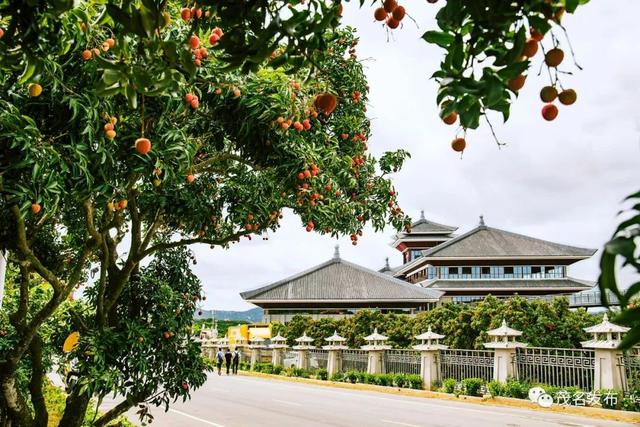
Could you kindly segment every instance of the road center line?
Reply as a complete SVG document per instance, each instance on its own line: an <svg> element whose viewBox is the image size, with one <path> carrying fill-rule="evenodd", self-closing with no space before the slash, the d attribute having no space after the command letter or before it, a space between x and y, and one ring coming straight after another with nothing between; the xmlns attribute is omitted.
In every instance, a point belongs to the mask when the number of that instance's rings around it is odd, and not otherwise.
<svg viewBox="0 0 640 427"><path fill-rule="evenodd" d="M391 424L399 425L409 427L420 427L420 426L413 424L388 420L386 420L382 419L381 422Z"/></svg>
<svg viewBox="0 0 640 427"><path fill-rule="evenodd" d="M170 412L201 422L215 427L225 427L225 426L200 418L194 416L174 409L169 409L169 413Z"/></svg>
<svg viewBox="0 0 640 427"><path fill-rule="evenodd" d="M288 405L295 406L303 406L303 405L298 403L282 400L276 399L272 399L272 401Z"/></svg>

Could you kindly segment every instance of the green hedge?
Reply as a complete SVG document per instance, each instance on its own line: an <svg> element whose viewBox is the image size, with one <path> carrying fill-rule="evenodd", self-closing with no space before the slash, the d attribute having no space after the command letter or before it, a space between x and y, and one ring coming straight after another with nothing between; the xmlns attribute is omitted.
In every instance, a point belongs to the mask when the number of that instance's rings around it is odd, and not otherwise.
<svg viewBox="0 0 640 427"><path fill-rule="evenodd" d="M370 374L365 372L355 371L349 371L335 374L331 377L331 381L340 382L344 382L364 384L369 384L392 387L416 389L423 389L423 384L422 379L419 375L411 374Z"/></svg>
<svg viewBox="0 0 640 427"><path fill-rule="evenodd" d="M486 391L489 395L522 399L528 399L529 389L536 386L544 389L546 393L552 396L555 404L569 404L575 406L597 406L608 409L619 409L640 412L640 390L631 391L625 395L620 390L599 390L595 394L590 394L577 387L559 387L542 384L536 384L524 381L519 381L515 379L508 379L506 383L502 383L495 381L487 382L478 378L470 378L459 382L451 378L443 380L439 385L438 391L446 393L459 395L480 396ZM576 401L580 401L585 400L585 405L576 405Z"/></svg>

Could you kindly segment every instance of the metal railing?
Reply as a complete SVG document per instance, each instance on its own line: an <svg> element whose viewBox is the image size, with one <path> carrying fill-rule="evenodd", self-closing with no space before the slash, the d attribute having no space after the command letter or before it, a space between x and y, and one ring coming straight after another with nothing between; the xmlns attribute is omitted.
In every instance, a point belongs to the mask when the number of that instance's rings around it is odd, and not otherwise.
<svg viewBox="0 0 640 427"><path fill-rule="evenodd" d="M448 349L446 350L441 350L438 356L441 376L442 379L452 378L460 381L466 378L481 378L487 381L493 380L494 358L494 352L491 350L468 350Z"/></svg>
<svg viewBox="0 0 640 427"><path fill-rule="evenodd" d="M619 355L618 360L622 382L623 389L625 393L640 389L640 348L635 347L624 353Z"/></svg>
<svg viewBox="0 0 640 427"><path fill-rule="evenodd" d="M421 361L420 352L415 350L406 350L401 349L397 350L386 350L384 353L384 361L385 371L388 373L420 374L421 370Z"/></svg>
<svg viewBox="0 0 640 427"><path fill-rule="evenodd" d="M518 379L534 383L540 383L560 387L577 387L587 391L592 391L594 382L595 351L591 349L569 349L534 347L517 348L514 359Z"/></svg>
<svg viewBox="0 0 640 427"><path fill-rule="evenodd" d="M342 350L342 371L346 372L352 370L366 372L368 363L368 355L367 351L363 350Z"/></svg>
<svg viewBox="0 0 640 427"><path fill-rule="evenodd" d="M309 351L310 363L310 367L313 369L326 369L328 361L328 350L318 349L313 349Z"/></svg>

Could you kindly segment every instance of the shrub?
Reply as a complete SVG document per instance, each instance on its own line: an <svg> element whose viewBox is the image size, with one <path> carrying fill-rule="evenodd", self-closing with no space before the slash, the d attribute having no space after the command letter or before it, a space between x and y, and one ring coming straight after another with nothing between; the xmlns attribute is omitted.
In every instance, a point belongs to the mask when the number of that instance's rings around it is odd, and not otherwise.
<svg viewBox="0 0 640 427"><path fill-rule="evenodd" d="M441 391L447 393L454 393L457 383L456 379L451 378L447 378L442 381L442 386Z"/></svg>
<svg viewBox="0 0 640 427"><path fill-rule="evenodd" d="M330 380L336 382L342 382L345 380L345 376L344 373L340 372L337 372L331 376Z"/></svg>
<svg viewBox="0 0 640 427"><path fill-rule="evenodd" d="M328 373L326 369L321 369L318 369L315 374L316 378L320 380L327 380L328 378Z"/></svg>
<svg viewBox="0 0 640 427"><path fill-rule="evenodd" d="M297 377L305 378L309 378L310 377L310 373L306 370L301 368L293 368L292 371L292 376Z"/></svg>
<svg viewBox="0 0 640 427"><path fill-rule="evenodd" d="M406 375L404 374L395 374L393 384L398 387L401 388L408 387L408 379Z"/></svg>
<svg viewBox="0 0 640 427"><path fill-rule="evenodd" d="M380 374L376 376L375 380L375 384L382 386L389 386L393 385L394 378L392 374Z"/></svg>
<svg viewBox="0 0 640 427"><path fill-rule="evenodd" d="M345 373L345 378L347 382L356 383L359 377L359 372L355 371L349 371Z"/></svg>
<svg viewBox="0 0 640 427"><path fill-rule="evenodd" d="M480 378L467 378L462 381L462 394L470 396L480 396L480 391L484 384L484 380Z"/></svg>
<svg viewBox="0 0 640 427"><path fill-rule="evenodd" d="M489 391L489 393L493 396L505 396L506 394L506 389L505 385L497 381L492 381L488 383L487 387Z"/></svg>
<svg viewBox="0 0 640 427"><path fill-rule="evenodd" d="M617 390L611 389L604 389L598 391L600 398L600 403L603 408L608 409L619 409L622 405L623 396L621 392Z"/></svg>
<svg viewBox="0 0 640 427"><path fill-rule="evenodd" d="M424 386L422 377L419 375L415 374L411 374L407 376L409 388L414 389L423 389Z"/></svg>
<svg viewBox="0 0 640 427"><path fill-rule="evenodd" d="M273 374L278 375L280 375L282 372L284 368L284 367L280 365L276 365L274 366L273 367Z"/></svg>
<svg viewBox="0 0 640 427"><path fill-rule="evenodd" d="M531 387L531 384L527 382L521 382L515 379L508 379L505 386L505 396L510 397L516 398L523 399L528 397L528 392Z"/></svg>

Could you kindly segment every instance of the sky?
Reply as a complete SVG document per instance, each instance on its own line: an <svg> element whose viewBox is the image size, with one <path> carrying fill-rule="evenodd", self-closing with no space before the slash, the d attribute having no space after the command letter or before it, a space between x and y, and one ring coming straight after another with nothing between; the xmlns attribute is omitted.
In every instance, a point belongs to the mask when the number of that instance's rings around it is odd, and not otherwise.
<svg viewBox="0 0 640 427"><path fill-rule="evenodd" d="M595 249L603 246L618 224L617 215L624 197L640 188L640 97L638 49L640 4L637 0L617 0L614 5L604 0L594 0L564 18L579 64L585 69L563 79L563 84L578 91L578 101L570 107L561 106L558 118L553 122L545 122L540 115L539 89L547 83L544 75L536 76L542 57L540 52L534 59L534 66L506 124L497 116L491 117L499 139L509 145L498 149L486 125L467 133L467 147L462 158L449 147L457 129L441 123L435 101L437 84L428 78L437 68L444 51L419 39L425 31L436 28L434 17L440 5L414 1L403 4L420 26L405 18L403 27L394 31L388 42L385 29L373 20L373 8L366 6L360 9L356 0L345 4L342 23L356 27L361 38L357 56L364 61L370 88L368 113L372 121L372 136L368 145L373 155L400 148L408 149L412 156L403 169L392 176L401 207L416 220L424 209L427 219L460 227L459 234L477 226L479 215L483 214L487 225L556 242ZM259 239L245 240L228 250L193 247L199 263L193 269L201 280L207 297L205 308L220 310L244 310L254 307L242 300L238 293L276 281L328 260L339 243L342 258L373 269L380 269L388 256L392 265L401 264L401 253L389 246L394 230L375 233L369 229L354 248L347 236L338 240L306 232L299 218L290 212L285 214L281 228L266 241ZM573 277L596 281L598 274L599 251L593 258L576 264L568 270Z"/></svg>

